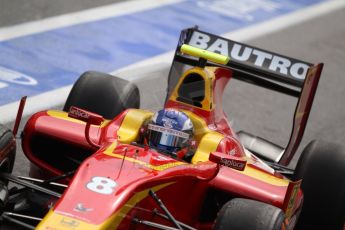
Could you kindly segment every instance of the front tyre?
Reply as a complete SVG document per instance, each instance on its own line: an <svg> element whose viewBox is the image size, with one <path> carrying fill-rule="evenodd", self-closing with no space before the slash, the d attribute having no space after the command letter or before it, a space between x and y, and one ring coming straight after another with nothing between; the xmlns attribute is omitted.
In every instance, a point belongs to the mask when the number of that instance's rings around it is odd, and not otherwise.
<svg viewBox="0 0 345 230"><path fill-rule="evenodd" d="M11 173L13 169L15 159L16 149L16 144L15 139L11 130L0 124L0 172Z"/></svg>
<svg viewBox="0 0 345 230"><path fill-rule="evenodd" d="M253 200L239 198L235 198L226 203L222 208L218 214L215 225L215 230L249 230L279 230L282 228L284 220L284 212L280 209L274 206L268 204Z"/></svg>
<svg viewBox="0 0 345 230"><path fill-rule="evenodd" d="M0 172L3 173L11 173L13 169L15 159L16 149L16 144L15 139L11 130L0 124ZM8 181L0 181L0 216L4 210L7 201L8 195L8 188L7 190Z"/></svg>
<svg viewBox="0 0 345 230"><path fill-rule="evenodd" d="M312 141L303 151L297 164L294 176L296 180L302 179L301 187L304 194L304 201L301 213L297 224L296 229L330 229L334 230L341 229L345 226L345 147L338 145L320 141Z"/></svg>
<svg viewBox="0 0 345 230"><path fill-rule="evenodd" d="M67 112L72 105L100 115L107 119L111 119L126 109L131 108L140 108L140 96L138 87L134 84L130 82L120 78L104 73L93 71L90 71L83 73L74 85L67 99L63 110Z"/></svg>

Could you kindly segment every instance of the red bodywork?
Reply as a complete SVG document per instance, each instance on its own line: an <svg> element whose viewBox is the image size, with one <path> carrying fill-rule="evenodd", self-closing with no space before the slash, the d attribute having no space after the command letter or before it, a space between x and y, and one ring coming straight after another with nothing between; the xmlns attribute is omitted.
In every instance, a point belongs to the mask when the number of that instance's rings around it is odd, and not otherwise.
<svg viewBox="0 0 345 230"><path fill-rule="evenodd" d="M207 110L180 102L171 97L167 101L165 107L186 111L197 121L201 124L199 128L205 132L199 134L198 143L202 154L210 148L206 134L219 138L213 151L233 156L248 163L243 171L220 165L204 159L193 163L180 161L146 146L140 146L122 141L124 133L119 134L121 129L139 128L129 118L132 113L150 113L146 111L130 109L123 112L112 120L90 128L90 138L93 143L98 143L100 148L90 145L85 136L86 122L68 117L67 113L54 111L43 111L32 116L26 125L22 142L24 152L31 162L31 175L45 178L62 174L74 168L67 165L62 157L78 158L82 162L73 177L62 182L70 184L62 196L39 225L37 229L67 229L71 226L75 229L147 229L147 226L133 222L134 218L173 226L171 222L154 213L154 209L164 213L148 193L149 189L155 191L176 219L198 229L208 229L212 227L218 211L225 202L234 197L242 197L261 201L286 210L290 199L292 200L291 214L286 216L286 227L294 227L288 223L295 219L303 198L301 191L294 197L286 196L290 181L247 152L237 139L236 135L229 124L221 106L221 100L224 88L233 75L230 70L219 68L208 69L215 78L210 78L210 84L213 101L213 108ZM138 129L136 135L141 135Z"/></svg>

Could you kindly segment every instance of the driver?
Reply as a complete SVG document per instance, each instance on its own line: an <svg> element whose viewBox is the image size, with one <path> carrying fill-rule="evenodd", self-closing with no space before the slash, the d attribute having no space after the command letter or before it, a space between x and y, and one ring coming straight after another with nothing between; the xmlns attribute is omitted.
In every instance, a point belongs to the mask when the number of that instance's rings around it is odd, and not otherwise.
<svg viewBox="0 0 345 230"><path fill-rule="evenodd" d="M193 124L190 118L186 114L175 109L162 109L154 114L149 123L147 127L147 131L148 145L153 148L158 150L169 154L177 158L187 160L192 157L193 153L191 148L191 144L193 139Z"/></svg>

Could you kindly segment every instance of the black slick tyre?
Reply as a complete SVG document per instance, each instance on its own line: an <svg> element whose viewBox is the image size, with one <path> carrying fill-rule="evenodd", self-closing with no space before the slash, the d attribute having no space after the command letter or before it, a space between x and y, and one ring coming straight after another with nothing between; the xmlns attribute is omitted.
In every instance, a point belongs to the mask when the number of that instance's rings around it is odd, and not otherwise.
<svg viewBox="0 0 345 230"><path fill-rule="evenodd" d="M226 203L222 208L218 214L215 225L215 230L249 230L280 230L284 221L284 212L280 209L274 206L268 204L253 200L239 198L235 198Z"/></svg>
<svg viewBox="0 0 345 230"><path fill-rule="evenodd" d="M302 179L301 187L304 194L304 200L301 213L297 223L296 229L324 229L341 230L345 225L345 148L342 146L320 141L314 141L307 145L307 146L302 153L295 170L295 180Z"/></svg>
<svg viewBox="0 0 345 230"><path fill-rule="evenodd" d="M3 173L11 173L13 169L15 159L16 151L16 144L15 139L11 130L0 124L0 172ZM0 217L5 209L8 197L8 181L3 180L5 181L0 181ZM1 221L0 225L2 225Z"/></svg>
<svg viewBox="0 0 345 230"><path fill-rule="evenodd" d="M81 75L74 85L67 99L63 111L69 111L70 106L75 106L101 115L108 120L113 118L127 108L139 108L140 104L140 97L138 87L134 84L123 79L104 73L93 71L88 71Z"/></svg>
<svg viewBox="0 0 345 230"><path fill-rule="evenodd" d="M16 152L16 146L14 137L12 131L1 124L0 125L0 157L1 155L0 162L0 170L1 172L10 173L12 172L14 164Z"/></svg>

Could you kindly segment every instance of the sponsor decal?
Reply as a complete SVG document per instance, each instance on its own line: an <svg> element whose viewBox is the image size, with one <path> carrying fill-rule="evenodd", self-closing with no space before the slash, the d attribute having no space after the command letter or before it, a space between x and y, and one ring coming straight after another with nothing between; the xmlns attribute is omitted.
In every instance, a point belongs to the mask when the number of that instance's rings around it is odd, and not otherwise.
<svg viewBox="0 0 345 230"><path fill-rule="evenodd" d="M83 120L85 119L86 121L89 117L89 114L83 110L77 108L72 106L69 111L69 116L75 118L81 119Z"/></svg>
<svg viewBox="0 0 345 230"><path fill-rule="evenodd" d="M163 123L163 126L171 129L172 127L173 129L173 125L175 124L172 124L177 122L172 121L174 120L164 118L162 119Z"/></svg>
<svg viewBox="0 0 345 230"><path fill-rule="evenodd" d="M245 167L246 163L246 162L236 160L232 159L225 158L221 158L219 162L219 164L241 171L243 171Z"/></svg>
<svg viewBox="0 0 345 230"><path fill-rule="evenodd" d="M9 84L15 84L20 85L33 86L37 85L37 80L36 80L33 78L22 73L0 66L0 89L9 86Z"/></svg>
<svg viewBox="0 0 345 230"><path fill-rule="evenodd" d="M48 230L60 230L58 228L50 226L47 226L43 229Z"/></svg>
<svg viewBox="0 0 345 230"><path fill-rule="evenodd" d="M60 221L60 225L73 229L78 227L80 223L77 221L72 219L62 218Z"/></svg>
<svg viewBox="0 0 345 230"><path fill-rule="evenodd" d="M188 167L187 165L181 165L181 163L179 162L170 162L172 163L161 164L163 165L158 165L154 166L155 171L156 170L161 171L175 167L179 166L180 167L185 167L189 168ZM154 165L151 165L147 164L146 167L152 168L153 167L150 167Z"/></svg>
<svg viewBox="0 0 345 230"><path fill-rule="evenodd" d="M240 62L253 67L262 69L269 72L273 72L277 74L281 75L287 78L291 78L298 81L303 82L310 64L301 61L276 54L263 50L240 43L233 41L225 39L198 31L194 31L188 44L194 47L200 48L206 50L224 55L230 57L230 63L233 59L233 61Z"/></svg>
<svg viewBox="0 0 345 230"><path fill-rule="evenodd" d="M93 211L93 208L86 208L82 203L78 203L74 209L74 211L81 212L88 212Z"/></svg>
<svg viewBox="0 0 345 230"><path fill-rule="evenodd" d="M83 121L87 122L94 125L98 125L102 124L103 121L104 123L104 118L100 115L84 110L73 106L72 105L67 116L73 118Z"/></svg>
<svg viewBox="0 0 345 230"><path fill-rule="evenodd" d="M189 134L187 133L175 130L165 127L157 126L158 125L149 124L148 127L148 129L160 132L171 134L175 136L185 138L185 139L189 138Z"/></svg>
<svg viewBox="0 0 345 230"><path fill-rule="evenodd" d="M244 159L230 155L224 153L218 152L212 152L209 157L209 160L218 164L221 165L237 170L242 171L245 169L247 161L248 160Z"/></svg>
<svg viewBox="0 0 345 230"><path fill-rule="evenodd" d="M187 167L190 167L190 164L186 164L188 163L178 161L165 164L161 165L153 165L144 161L141 161L137 159L126 156L125 158L122 154L118 154L114 152L114 151L116 147L116 142L115 142L109 146L104 152L106 155L118 158L123 159L127 161L135 163L135 167L140 167L138 168L145 167L154 170L158 171L162 171L170 168L183 165Z"/></svg>

